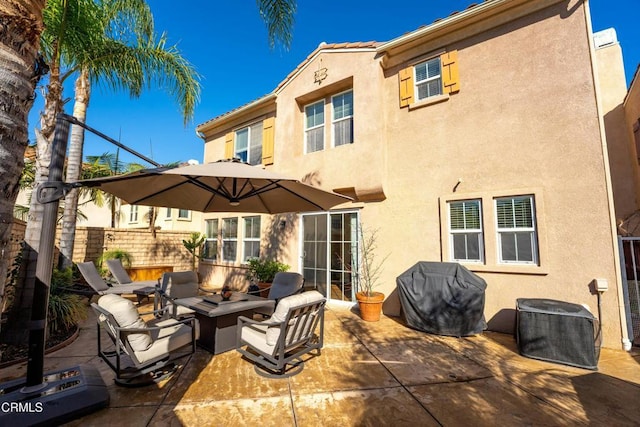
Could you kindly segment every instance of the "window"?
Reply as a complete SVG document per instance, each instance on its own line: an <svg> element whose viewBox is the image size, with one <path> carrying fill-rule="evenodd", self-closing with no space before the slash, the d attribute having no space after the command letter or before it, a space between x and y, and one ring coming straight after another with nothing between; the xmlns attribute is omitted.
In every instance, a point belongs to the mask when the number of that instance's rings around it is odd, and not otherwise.
<svg viewBox="0 0 640 427"><path fill-rule="evenodd" d="M228 261L235 262L237 258L237 248L238 226L238 218L224 218L222 224L222 261Z"/></svg>
<svg viewBox="0 0 640 427"><path fill-rule="evenodd" d="M137 223L138 221L138 206L136 205L131 205L130 208L129 222L133 223Z"/></svg>
<svg viewBox="0 0 640 427"><path fill-rule="evenodd" d="M441 63L440 56L421 63L414 67L415 73L415 91L418 101L430 97L443 94L443 88L441 74Z"/></svg>
<svg viewBox="0 0 640 427"><path fill-rule="evenodd" d="M235 149L234 156L241 159L244 162L254 165L260 164L262 160L262 151L263 123L259 122L244 128L240 129L235 132Z"/></svg>
<svg viewBox="0 0 640 427"><path fill-rule="evenodd" d="M172 209L170 208L166 208L166 214L165 219L170 220L172 217Z"/></svg>
<svg viewBox="0 0 640 427"><path fill-rule="evenodd" d="M184 209L179 209L178 212L178 219L190 219L190 210Z"/></svg>
<svg viewBox="0 0 640 427"><path fill-rule="evenodd" d="M533 264L537 263L537 236L534 218L534 201L532 196L519 196L515 197L495 198L499 262L504 263L518 263Z"/></svg>
<svg viewBox="0 0 640 427"><path fill-rule="evenodd" d="M205 234L206 238L203 249L203 258L208 260L217 261L218 259L218 219L210 219L205 221Z"/></svg>
<svg viewBox="0 0 640 427"><path fill-rule="evenodd" d="M449 220L450 252L454 261L484 262L483 238L481 216L481 200L468 200L462 201L449 202Z"/></svg>
<svg viewBox="0 0 640 427"><path fill-rule="evenodd" d="M324 101L320 101L305 107L305 141L306 153L310 153L312 152L324 150Z"/></svg>
<svg viewBox="0 0 640 427"><path fill-rule="evenodd" d="M353 143L353 91L349 91L332 97L333 115L333 128L334 146L338 146Z"/></svg>
<svg viewBox="0 0 640 427"><path fill-rule="evenodd" d="M244 225L243 248L244 251L242 261L245 262L251 258L259 258L260 254L260 216L255 216L253 217L248 217L244 218Z"/></svg>

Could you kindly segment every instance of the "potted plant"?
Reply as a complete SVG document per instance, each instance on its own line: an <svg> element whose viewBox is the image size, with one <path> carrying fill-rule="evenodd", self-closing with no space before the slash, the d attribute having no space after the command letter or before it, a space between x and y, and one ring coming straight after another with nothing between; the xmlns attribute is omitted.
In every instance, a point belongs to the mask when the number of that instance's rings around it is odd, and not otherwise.
<svg viewBox="0 0 640 427"><path fill-rule="evenodd" d="M247 262L248 267L247 274L247 278L261 289L261 296L266 298L268 295L268 289L273 281L275 276L279 272L284 272L290 269L289 265L274 260L254 258L250 258Z"/></svg>
<svg viewBox="0 0 640 427"><path fill-rule="evenodd" d="M359 305L361 318L366 321L379 321L381 314L382 306L385 296L383 293L372 290L378 285L384 262L388 256L379 261L376 259L377 239L377 229L366 233L359 227L358 232L360 235L360 264L356 276L358 280L358 291L355 295Z"/></svg>

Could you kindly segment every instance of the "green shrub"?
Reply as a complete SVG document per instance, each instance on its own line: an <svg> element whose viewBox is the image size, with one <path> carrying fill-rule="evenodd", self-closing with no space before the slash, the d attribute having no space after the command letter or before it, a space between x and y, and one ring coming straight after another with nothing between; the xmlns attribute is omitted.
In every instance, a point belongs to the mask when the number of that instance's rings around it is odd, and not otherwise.
<svg viewBox="0 0 640 427"><path fill-rule="evenodd" d="M256 258L252 258L247 261L248 267L247 278L253 282L272 282L275 276L279 272L284 272L289 270L290 266L274 260L263 260Z"/></svg>
<svg viewBox="0 0 640 427"><path fill-rule="evenodd" d="M48 319L49 333L68 330L87 318L86 307L80 296L69 292L66 288L70 288L73 284L74 271L70 268L63 270L54 269L52 274L49 299L48 308Z"/></svg>

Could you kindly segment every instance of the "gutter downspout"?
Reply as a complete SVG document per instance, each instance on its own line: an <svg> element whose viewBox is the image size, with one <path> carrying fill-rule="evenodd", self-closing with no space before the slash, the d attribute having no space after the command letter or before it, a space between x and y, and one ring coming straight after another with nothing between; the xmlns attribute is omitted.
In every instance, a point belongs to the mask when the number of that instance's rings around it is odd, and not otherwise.
<svg viewBox="0 0 640 427"><path fill-rule="evenodd" d="M614 260L615 274L615 280L618 299L619 316L620 320L622 341L622 346L625 351L630 351L632 343L629 339L626 319L626 315L622 287L620 257L613 196L609 158L608 153L605 127L601 104L600 84L597 71L595 49L589 4L589 0L584 0L585 20L590 52L592 73L596 98L596 104L599 124L601 145L603 159L609 211L609 218L611 231Z"/></svg>

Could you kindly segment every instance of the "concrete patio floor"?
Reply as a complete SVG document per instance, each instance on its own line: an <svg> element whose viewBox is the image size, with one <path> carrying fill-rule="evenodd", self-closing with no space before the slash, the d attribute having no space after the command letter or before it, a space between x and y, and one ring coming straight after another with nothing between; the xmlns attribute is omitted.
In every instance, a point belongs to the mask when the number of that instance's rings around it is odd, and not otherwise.
<svg viewBox="0 0 640 427"><path fill-rule="evenodd" d="M120 388L113 383L114 374L97 356L96 329L93 316L83 324L78 338L70 345L45 357L45 372L86 363L97 366L108 386L110 397L109 407L71 422L70 426L104 426L125 424L129 426L242 426L246 425L277 426L318 426L541 425L604 425L619 426L640 424L640 353L602 349L597 372L529 359L518 355L514 336L488 332L476 337L456 338L431 335L407 328L399 318L383 317L380 322L366 323L350 310L330 307L325 316L325 346L320 357L308 358L304 371L290 379L265 379L254 372L253 365L234 351L215 356L201 349L187 359L172 378L158 385L135 389ZM26 362L0 370L0 382L26 376Z"/></svg>

